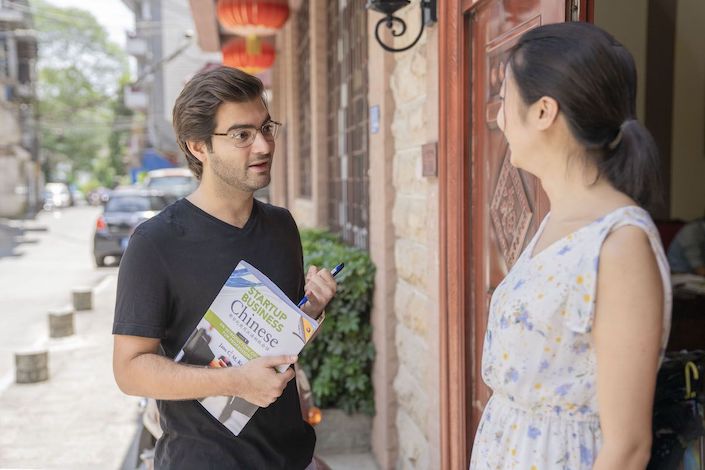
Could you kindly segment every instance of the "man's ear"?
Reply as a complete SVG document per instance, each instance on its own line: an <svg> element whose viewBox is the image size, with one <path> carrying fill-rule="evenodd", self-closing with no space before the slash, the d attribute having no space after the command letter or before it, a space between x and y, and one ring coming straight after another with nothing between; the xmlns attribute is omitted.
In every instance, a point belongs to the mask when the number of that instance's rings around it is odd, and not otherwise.
<svg viewBox="0 0 705 470"><path fill-rule="evenodd" d="M201 163L205 163L207 160L209 152L206 143L203 141L187 141L186 143L189 150Z"/></svg>
<svg viewBox="0 0 705 470"><path fill-rule="evenodd" d="M558 102L553 98L545 96L532 105L532 116L535 122L534 123L539 130L545 130L551 127L556 120L558 115L559 107Z"/></svg>

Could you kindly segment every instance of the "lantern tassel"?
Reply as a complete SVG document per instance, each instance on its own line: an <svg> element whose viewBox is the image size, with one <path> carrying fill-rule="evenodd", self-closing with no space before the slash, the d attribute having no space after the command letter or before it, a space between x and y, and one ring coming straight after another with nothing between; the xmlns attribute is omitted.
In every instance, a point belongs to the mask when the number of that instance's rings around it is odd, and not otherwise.
<svg viewBox="0 0 705 470"><path fill-rule="evenodd" d="M262 49L262 45L261 40L258 36L254 35L249 35L246 39L246 53L249 55L257 55L261 54Z"/></svg>

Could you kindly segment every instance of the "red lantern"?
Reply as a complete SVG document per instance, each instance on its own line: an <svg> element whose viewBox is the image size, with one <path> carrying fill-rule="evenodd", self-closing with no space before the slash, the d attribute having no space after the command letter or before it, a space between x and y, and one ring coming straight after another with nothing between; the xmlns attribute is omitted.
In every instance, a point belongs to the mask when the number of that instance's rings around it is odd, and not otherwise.
<svg viewBox="0 0 705 470"><path fill-rule="evenodd" d="M260 72L269 68L273 65L275 58L275 49L271 43L264 41L252 41L237 37L227 42L222 48L223 60L224 65L240 69L248 73L253 74Z"/></svg>
<svg viewBox="0 0 705 470"><path fill-rule="evenodd" d="M290 12L287 0L218 0L217 9L217 16L220 23L225 30L242 36L263 35L272 35L286 23Z"/></svg>

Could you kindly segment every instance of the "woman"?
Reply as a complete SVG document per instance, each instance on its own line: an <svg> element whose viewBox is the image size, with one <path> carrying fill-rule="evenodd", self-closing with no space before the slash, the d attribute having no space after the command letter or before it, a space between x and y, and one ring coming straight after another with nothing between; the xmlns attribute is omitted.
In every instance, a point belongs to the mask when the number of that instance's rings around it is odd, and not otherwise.
<svg viewBox="0 0 705 470"><path fill-rule="evenodd" d="M494 392L484 412L473 447L470 469L620 469L644 469L650 456L652 406L656 376L670 330L670 290L668 264L655 226L644 207L657 195L658 161L654 142L647 130L635 120L636 76L634 61L628 51L607 33L588 23L566 23L542 26L524 34L510 52L500 99L504 100L497 119L510 147L512 164L538 177L550 201L551 211L540 225L537 233L493 295L483 355L483 378Z"/></svg>

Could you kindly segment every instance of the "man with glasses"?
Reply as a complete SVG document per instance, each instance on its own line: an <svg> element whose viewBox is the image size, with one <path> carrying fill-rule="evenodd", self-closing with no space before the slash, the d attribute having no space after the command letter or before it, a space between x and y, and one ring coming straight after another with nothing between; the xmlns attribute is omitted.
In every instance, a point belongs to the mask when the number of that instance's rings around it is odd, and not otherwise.
<svg viewBox="0 0 705 470"><path fill-rule="evenodd" d="M267 275L296 303L305 293L310 299L301 309L317 319L336 291L336 283L328 270L311 267L304 278L301 244L295 222L287 210L259 202L252 197L255 191L269 184L276 135L281 124L271 119L263 95L263 85L258 79L236 69L223 67L198 74L188 82L176 101L172 118L176 137L199 184L198 189L136 228L120 266L114 326L114 375L120 388L127 394L157 398L164 432L155 449L155 468L301 469L310 468L316 438L312 428L302 420L292 367L280 374L273 367L296 362L296 357L285 356L255 359L240 367L208 369L175 363L173 360L239 261L244 259ZM261 407L237 437L233 435L194 400L210 396L240 397Z"/></svg>

